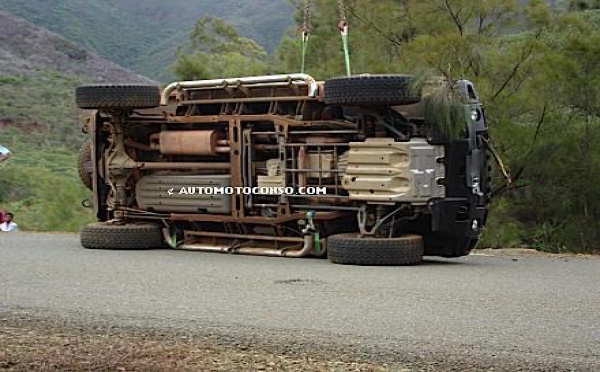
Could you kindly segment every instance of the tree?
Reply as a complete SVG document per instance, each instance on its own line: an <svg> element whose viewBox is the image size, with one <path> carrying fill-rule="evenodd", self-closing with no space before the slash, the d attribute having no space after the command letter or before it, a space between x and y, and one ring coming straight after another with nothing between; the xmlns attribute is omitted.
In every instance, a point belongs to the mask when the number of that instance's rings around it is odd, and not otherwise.
<svg viewBox="0 0 600 372"><path fill-rule="evenodd" d="M600 65L599 14L596 1L576 1L568 9L550 6L547 1L485 0L426 0L422 1L400 0L348 0L346 4L349 21L352 66L355 73L417 73L424 70L447 79L466 78L474 82L484 102L493 142L507 165L514 185L508 188L502 176L495 175L497 214L492 209L490 226L495 230L483 241L493 246L523 244L554 251L566 248L577 251L600 250L600 202L596 196L600 193L600 147L594 145L600 137L599 109ZM335 0L318 1L307 59L308 73L322 79L343 73L339 34L335 28ZM290 71L299 64L299 45L291 31L276 53L279 69ZM299 7L298 22L303 18Z"/></svg>
<svg viewBox="0 0 600 372"><path fill-rule="evenodd" d="M178 48L176 52L176 60L172 67L172 71L180 78L186 80L204 79L224 77L233 77L247 75L259 75L267 72L266 53L254 40L240 36L234 28L221 19L210 16L206 16L198 20L191 33L188 45Z"/></svg>

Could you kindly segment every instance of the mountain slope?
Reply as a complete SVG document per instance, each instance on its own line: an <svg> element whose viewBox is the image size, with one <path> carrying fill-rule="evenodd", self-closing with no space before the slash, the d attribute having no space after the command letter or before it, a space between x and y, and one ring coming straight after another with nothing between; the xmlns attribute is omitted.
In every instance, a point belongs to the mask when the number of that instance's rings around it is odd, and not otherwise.
<svg viewBox="0 0 600 372"><path fill-rule="evenodd" d="M74 102L74 87L83 84L107 82L132 83L155 83L151 80L136 74L102 58L49 31L31 24L6 13L0 12L0 130L0 139L6 136L11 127L34 126L37 130L25 136L15 132L13 137L22 142L41 145L65 145L76 149L80 134L77 128L77 117Z"/></svg>
<svg viewBox="0 0 600 372"><path fill-rule="evenodd" d="M207 13L224 19L237 28L242 35L253 38L269 51L274 49L284 32L293 22L293 9L287 0L173 0L169 1L159 0L58 0L54 1L40 0L0 0L0 9L24 18L37 25L45 27L121 65L155 79L165 81L173 79L168 69L174 58L175 47L186 42L188 35L196 20Z"/></svg>
<svg viewBox="0 0 600 372"><path fill-rule="evenodd" d="M74 101L74 90L77 85L102 82L122 82L153 83L151 80L127 70L94 54L51 32L33 25L6 13L0 12L0 143L11 149L13 154L10 160L0 164L0 207L16 214L19 225L25 230L50 230L75 231L92 218L90 211L80 206L80 202L89 197L89 192L78 180L76 164L77 150L84 138L78 122L78 113Z"/></svg>
<svg viewBox="0 0 600 372"><path fill-rule="evenodd" d="M39 76L41 70L52 71L62 74L86 76L92 80L99 82L106 81L129 82L151 82L153 81L123 68L112 62L107 61L58 35L45 29L33 25L23 20L6 13L0 12L0 75L6 75L26 77Z"/></svg>

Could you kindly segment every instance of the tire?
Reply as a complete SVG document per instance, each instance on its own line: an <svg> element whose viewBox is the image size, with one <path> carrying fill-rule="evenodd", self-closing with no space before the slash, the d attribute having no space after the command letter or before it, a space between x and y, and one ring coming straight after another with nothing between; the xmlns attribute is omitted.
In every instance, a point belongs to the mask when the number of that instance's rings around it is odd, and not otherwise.
<svg viewBox="0 0 600 372"><path fill-rule="evenodd" d="M424 253L424 249L422 237L418 235L407 235L395 238L360 238L357 233L335 234L327 238L327 247L328 257L330 261L337 264L360 265L415 265L422 261Z"/></svg>
<svg viewBox="0 0 600 372"><path fill-rule="evenodd" d="M151 108L159 106L160 100L160 90L158 86L150 85L129 85L124 84L120 85L93 85L77 87L75 93L77 107L84 109L103 109L126 108L132 109Z"/></svg>
<svg viewBox="0 0 600 372"><path fill-rule="evenodd" d="M420 94L411 91L411 83L414 77L407 75L359 75L355 76L333 78L326 81L324 87L324 98L326 104L335 105L358 106L381 105L389 105L387 106L412 104L420 101Z"/></svg>
<svg viewBox="0 0 600 372"><path fill-rule="evenodd" d="M91 249L132 250L140 250L145 249L160 248L164 246L160 225L148 223L140 224L129 224L121 225L105 223L92 223L83 228L80 234L81 244L84 248Z"/></svg>
<svg viewBox="0 0 600 372"><path fill-rule="evenodd" d="M90 168L92 159L91 152L91 145L90 141L86 140L82 144L79 150L78 155L78 162L77 164L78 174L81 181L87 188L91 190L93 181L92 172Z"/></svg>

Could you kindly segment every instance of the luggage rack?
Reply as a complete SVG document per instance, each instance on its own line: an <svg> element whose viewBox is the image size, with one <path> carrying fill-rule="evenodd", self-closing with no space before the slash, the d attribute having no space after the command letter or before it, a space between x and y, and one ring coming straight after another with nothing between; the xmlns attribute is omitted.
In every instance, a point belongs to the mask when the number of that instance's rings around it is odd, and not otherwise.
<svg viewBox="0 0 600 372"><path fill-rule="evenodd" d="M302 73L293 74L269 75L262 76L221 79L186 81L173 82L164 89L161 96L161 105L168 105L172 94L176 92L176 102L181 103L205 103L209 101L214 103L247 100L252 101L265 100L292 99L297 100L299 95L309 99L317 97L319 85L312 76ZM286 89L284 94L273 89L280 88ZM291 95L289 87L293 93Z"/></svg>

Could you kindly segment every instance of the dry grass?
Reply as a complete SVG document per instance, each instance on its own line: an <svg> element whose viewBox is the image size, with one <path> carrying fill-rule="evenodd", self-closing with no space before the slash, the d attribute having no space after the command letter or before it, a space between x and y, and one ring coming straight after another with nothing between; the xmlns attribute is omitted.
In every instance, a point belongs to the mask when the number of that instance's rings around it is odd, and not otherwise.
<svg viewBox="0 0 600 372"><path fill-rule="evenodd" d="M387 371L387 367L375 364L321 359L289 355L276 355L242 346L238 347L211 345L188 338L182 337L119 335L104 335L71 330L42 329L0 326L0 370L11 371L198 371Z"/></svg>

